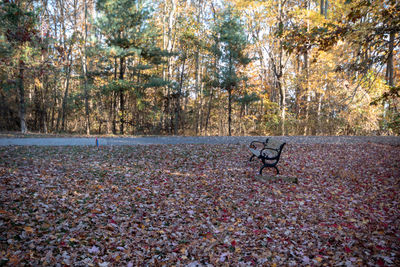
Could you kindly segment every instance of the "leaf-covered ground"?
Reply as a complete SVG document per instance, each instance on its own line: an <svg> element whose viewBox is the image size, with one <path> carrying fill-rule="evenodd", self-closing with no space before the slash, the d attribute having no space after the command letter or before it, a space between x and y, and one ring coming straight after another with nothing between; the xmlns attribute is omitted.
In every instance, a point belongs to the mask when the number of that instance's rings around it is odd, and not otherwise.
<svg viewBox="0 0 400 267"><path fill-rule="evenodd" d="M169 145L96 147L0 147L0 154L0 265L63 265L86 266L186 265L190 266L291 265L400 266L400 147L373 144L347 145L286 145L279 165L282 175L299 178L297 185L284 178L262 180L257 174L260 165L258 161L248 162L249 152L244 145ZM264 176L274 175L274 169L265 169Z"/></svg>

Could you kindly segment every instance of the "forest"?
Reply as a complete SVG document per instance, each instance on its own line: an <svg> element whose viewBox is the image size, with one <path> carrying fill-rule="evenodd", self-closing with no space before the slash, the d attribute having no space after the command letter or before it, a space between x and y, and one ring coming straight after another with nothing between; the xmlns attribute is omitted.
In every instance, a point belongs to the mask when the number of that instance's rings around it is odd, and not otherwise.
<svg viewBox="0 0 400 267"><path fill-rule="evenodd" d="M0 6L0 131L18 131L23 132L131 135L400 135L400 84L399 80L400 2L393 0L137 0L2 0Z"/></svg>

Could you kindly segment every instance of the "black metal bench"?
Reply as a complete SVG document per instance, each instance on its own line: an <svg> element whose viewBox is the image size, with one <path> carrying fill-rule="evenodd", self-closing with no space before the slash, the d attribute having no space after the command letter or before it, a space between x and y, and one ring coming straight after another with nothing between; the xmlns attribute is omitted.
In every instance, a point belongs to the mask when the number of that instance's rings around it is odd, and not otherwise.
<svg viewBox="0 0 400 267"><path fill-rule="evenodd" d="M253 155L249 158L251 162L255 156L256 157L260 159L263 164L259 172L261 176L263 170L265 167L274 168L277 172L279 175L279 171L276 165L278 164L282 150L286 143L283 143L271 142L268 137L265 142L256 141L252 141L249 147L249 149Z"/></svg>

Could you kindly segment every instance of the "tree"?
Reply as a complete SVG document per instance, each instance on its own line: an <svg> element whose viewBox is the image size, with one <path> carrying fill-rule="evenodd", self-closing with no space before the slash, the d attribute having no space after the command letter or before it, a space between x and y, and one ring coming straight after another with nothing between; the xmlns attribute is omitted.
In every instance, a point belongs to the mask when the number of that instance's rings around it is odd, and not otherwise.
<svg viewBox="0 0 400 267"><path fill-rule="evenodd" d="M84 90L85 106L86 134L90 136L90 118L89 103L89 99L88 70L88 53L87 49L88 35L88 0L84 0L84 22L83 41L82 62L82 68L84 83Z"/></svg>
<svg viewBox="0 0 400 267"><path fill-rule="evenodd" d="M152 113L143 113L144 107L150 104L146 99L146 90L150 88L159 88L167 85L168 81L163 80L158 73L151 73L150 70L165 63L165 58L171 55L159 48L157 42L158 32L149 21L150 19L150 11L143 5L142 1L118 0L119 1L103 0L97 1L97 10L99 10L101 15L97 20L98 27L104 37L107 54L114 59L114 81L109 83L108 90L118 94L119 100L120 134L124 134L125 130L125 123L135 124L134 118L139 125L143 115ZM126 102L130 100L134 103L136 116L132 115L132 121L128 119L129 115L126 109ZM133 94L127 96L127 92L132 92Z"/></svg>
<svg viewBox="0 0 400 267"><path fill-rule="evenodd" d="M276 23L274 31L276 35L276 40L273 44L268 54L270 58L271 62L271 66L275 77L275 85L279 93L280 97L280 101L279 101L281 112L281 134L285 135L286 108L286 90L282 81L284 73L284 70L288 61L288 57L285 58L285 52L283 48L283 40L282 35L284 24L284 3L280 0L278 2L278 19ZM307 59L307 49L305 52L305 63Z"/></svg>
<svg viewBox="0 0 400 267"><path fill-rule="evenodd" d="M218 81L220 89L227 91L228 95L228 135L232 136L232 104L234 91L238 89L240 82L246 78L239 75L239 68L247 65L251 60L245 52L245 50L249 43L246 36L241 22L239 17L232 8L228 7L221 15L220 21L218 23L215 27L216 36L218 36L218 42L214 52L216 55L220 55L218 65Z"/></svg>
<svg viewBox="0 0 400 267"><path fill-rule="evenodd" d="M144 23L147 18L148 12L140 8L140 3L135 1L127 0L120 0L116 1L106 0L97 0L97 9L102 13L98 20L98 24L99 28L106 39L106 43L110 49L111 53L115 54L115 60L119 59L119 66L115 65L115 73L117 73L117 68L119 68L119 76L114 78L119 80L118 85L120 116L120 133L124 135L124 125L126 121L125 100L125 91L129 89L130 85L129 83L124 83L126 68L126 61L129 56L140 54L141 38L144 34L143 30L145 27Z"/></svg>
<svg viewBox="0 0 400 267"><path fill-rule="evenodd" d="M156 134L258 134L262 135L311 134L323 135L348 134L396 134L400 128L399 101L399 15L400 9L398 1L338 0L268 0L264 1L218 0L207 1L197 0L133 0L98 0L96 10L93 0L38 0L32 1L15 0L1 2L0 50L0 129L5 130L20 129L49 132L65 131L85 133Z"/></svg>
<svg viewBox="0 0 400 267"><path fill-rule="evenodd" d="M5 1L0 4L0 20L2 21L2 25L0 28L0 33L3 40L1 49L4 57L2 61L7 61L16 67L16 82L14 83L17 89L19 101L19 108L20 128L22 133L26 133L28 130L26 122L26 111L25 90L24 86L26 71L28 67L27 63L32 55L35 44L37 32L35 28L36 20L35 12L31 11L33 9L29 2L25 1L17 1L13 2L9 1Z"/></svg>

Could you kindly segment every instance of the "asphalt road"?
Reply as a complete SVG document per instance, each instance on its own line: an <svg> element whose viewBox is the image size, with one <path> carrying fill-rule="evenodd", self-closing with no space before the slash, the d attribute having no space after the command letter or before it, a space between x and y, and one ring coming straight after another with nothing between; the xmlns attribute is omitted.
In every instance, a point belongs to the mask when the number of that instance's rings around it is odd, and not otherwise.
<svg viewBox="0 0 400 267"><path fill-rule="evenodd" d="M112 138L98 138L98 144L101 146L126 145L139 145L162 144L249 144L251 141L256 140L264 141L267 137L259 136L242 136L228 137L224 136L202 137L188 137L178 136L158 137L153 136L149 137L134 137ZM330 144L348 144L371 143L376 143L400 146L400 136L278 136L272 138L292 144L313 144L317 143ZM14 145L21 146L96 146L96 137L82 138L68 138L0 138L0 146L10 146Z"/></svg>

